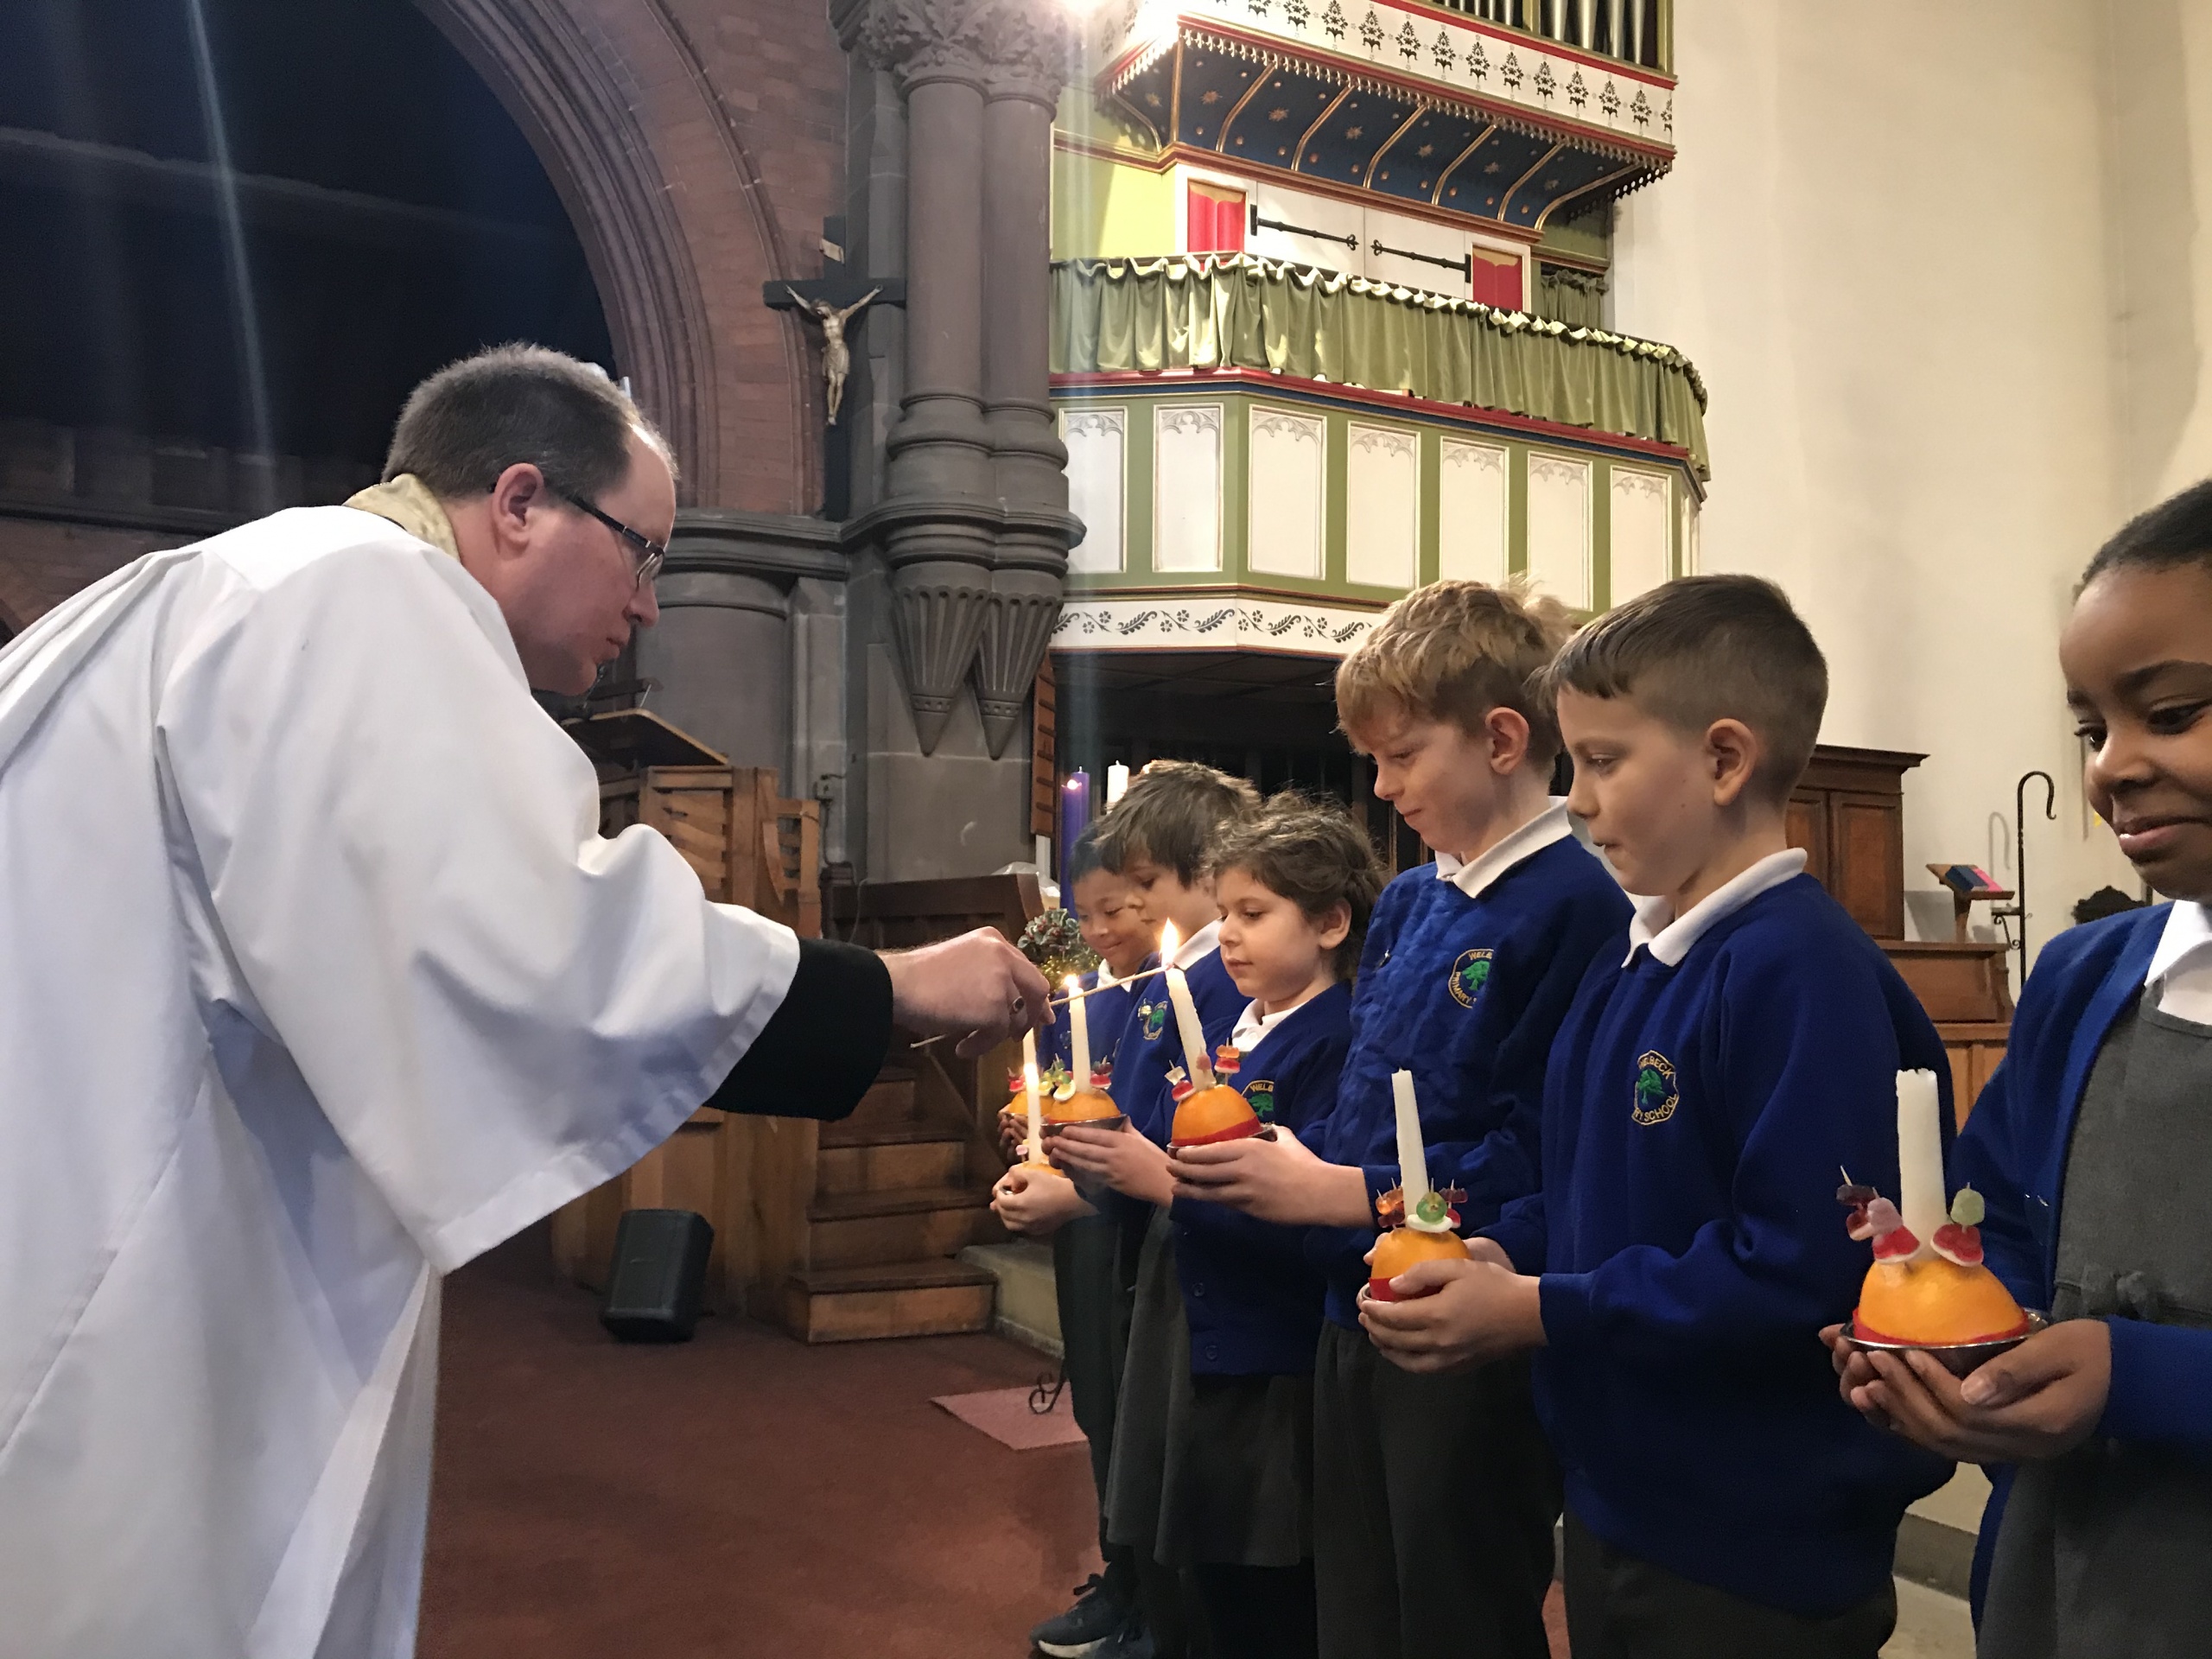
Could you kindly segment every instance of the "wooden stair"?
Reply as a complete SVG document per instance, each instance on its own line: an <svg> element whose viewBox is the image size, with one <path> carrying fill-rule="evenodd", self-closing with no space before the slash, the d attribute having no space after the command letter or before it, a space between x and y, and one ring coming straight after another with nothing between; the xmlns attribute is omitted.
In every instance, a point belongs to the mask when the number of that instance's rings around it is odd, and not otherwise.
<svg viewBox="0 0 2212 1659"><path fill-rule="evenodd" d="M966 1126L926 1111L915 1071L888 1065L851 1116L820 1128L815 1153L812 1191L804 1214L804 1238L775 1309L788 1330L810 1343L988 1329L995 1310L995 1281L989 1273L952 1259L963 1247L1005 1236L989 1209L989 1180L969 1175L974 1140Z"/></svg>

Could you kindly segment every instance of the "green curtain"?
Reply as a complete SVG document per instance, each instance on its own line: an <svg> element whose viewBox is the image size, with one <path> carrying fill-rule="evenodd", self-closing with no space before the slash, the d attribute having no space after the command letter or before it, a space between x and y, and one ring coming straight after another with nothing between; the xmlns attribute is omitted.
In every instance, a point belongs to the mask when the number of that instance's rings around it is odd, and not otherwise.
<svg viewBox="0 0 2212 1659"><path fill-rule="evenodd" d="M1570 267L1540 263L1537 270L1536 310L1541 315L1566 324L1570 328L1599 328L1602 318L1602 297L1606 287L1603 275Z"/></svg>
<svg viewBox="0 0 2212 1659"><path fill-rule="evenodd" d="M1051 365L1054 372L1242 367L1391 391L1673 444L1688 450L1700 477L1710 475L1704 426L1705 389L1692 364L1673 347L1333 273L1232 255L1055 262Z"/></svg>

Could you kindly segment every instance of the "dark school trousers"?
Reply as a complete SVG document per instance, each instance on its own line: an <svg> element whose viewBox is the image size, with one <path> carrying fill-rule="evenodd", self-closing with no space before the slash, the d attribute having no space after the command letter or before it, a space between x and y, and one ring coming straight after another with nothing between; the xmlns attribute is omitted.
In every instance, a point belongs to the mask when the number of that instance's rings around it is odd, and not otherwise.
<svg viewBox="0 0 2212 1659"><path fill-rule="evenodd" d="M1893 1582L1853 1608L1828 1618L1808 1618L1749 1601L1726 1591L1692 1581L1607 1544L1586 1530L1570 1512L1565 1519L1565 1596L1570 1647L1575 1659L1876 1659L1896 1626L1897 1600Z"/></svg>
<svg viewBox="0 0 2212 1659"><path fill-rule="evenodd" d="M1082 1217L1061 1227L1052 1238L1057 1302L1063 1345L1062 1376L1071 1396L1072 1415L1087 1439L1099 1510L1099 1539L1106 1583L1125 1600L1135 1600L1135 1583L1130 1549L1108 1541L1104 1509L1118 1395L1129 1324L1130 1294L1121 1281L1120 1227L1110 1215Z"/></svg>
<svg viewBox="0 0 2212 1659"><path fill-rule="evenodd" d="M1534 1413L1527 1360L1521 1357L1449 1376L1414 1375L1392 1364L1374 1349L1363 1332L1324 1324L1315 1370L1314 1537L1319 1655L1327 1659L1549 1659L1541 1606L1554 1574L1554 1528L1560 1510L1560 1478Z"/></svg>
<svg viewBox="0 0 2212 1659"><path fill-rule="evenodd" d="M1213 1659L1317 1659L1313 1570L1310 1562L1294 1567L1259 1567L1200 1562L1190 1570L1211 1637Z"/></svg>

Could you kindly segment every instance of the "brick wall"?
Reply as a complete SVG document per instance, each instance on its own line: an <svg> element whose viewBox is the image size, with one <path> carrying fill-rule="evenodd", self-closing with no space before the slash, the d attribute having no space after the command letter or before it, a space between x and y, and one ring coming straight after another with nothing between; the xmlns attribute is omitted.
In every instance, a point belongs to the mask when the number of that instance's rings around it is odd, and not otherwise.
<svg viewBox="0 0 2212 1659"><path fill-rule="evenodd" d="M195 538L189 535L111 529L30 519L0 518L0 623L12 632L21 629L60 601L149 550L183 544Z"/></svg>

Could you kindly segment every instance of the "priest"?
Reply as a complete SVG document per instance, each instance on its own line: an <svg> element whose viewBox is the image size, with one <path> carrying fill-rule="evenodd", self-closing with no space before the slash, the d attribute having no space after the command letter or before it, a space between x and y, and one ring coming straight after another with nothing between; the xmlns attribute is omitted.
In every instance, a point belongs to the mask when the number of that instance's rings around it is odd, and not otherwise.
<svg viewBox="0 0 2212 1659"><path fill-rule="evenodd" d="M416 390L398 421L384 481L343 506L286 511L183 550L151 554L54 610L0 653L0 1648L20 1659L378 1659L411 1653L423 1560L441 1275L636 1161L697 1108L834 1117L851 1110L884 1058L892 1027L963 1035L970 1052L1042 1020L1047 987L1011 946L988 931L903 956L805 940L742 909L709 903L682 856L649 829L600 838L594 771L529 692L581 692L656 613L652 584L675 522L673 463L665 443L605 375L551 352L507 346L449 367Z"/></svg>

